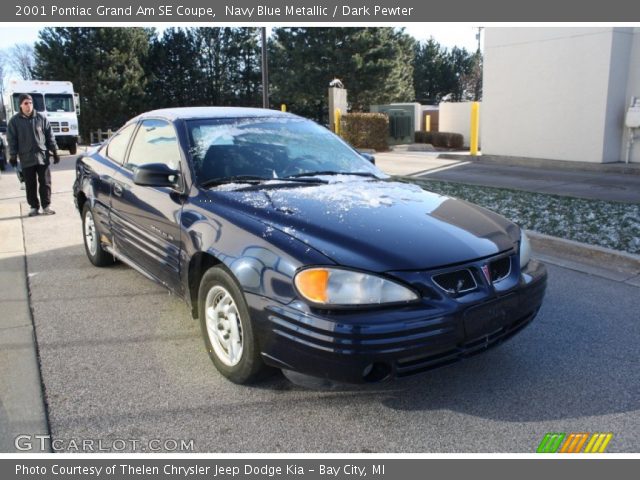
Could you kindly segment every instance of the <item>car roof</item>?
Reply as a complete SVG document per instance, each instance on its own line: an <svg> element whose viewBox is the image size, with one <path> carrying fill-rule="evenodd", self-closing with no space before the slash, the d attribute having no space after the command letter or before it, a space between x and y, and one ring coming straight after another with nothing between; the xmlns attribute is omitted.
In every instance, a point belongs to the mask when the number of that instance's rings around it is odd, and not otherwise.
<svg viewBox="0 0 640 480"><path fill-rule="evenodd" d="M140 114L135 120L160 117L171 120L186 119L234 118L247 118L274 117L297 118L297 116L292 114L275 110L256 108L234 107L180 107L154 110Z"/></svg>

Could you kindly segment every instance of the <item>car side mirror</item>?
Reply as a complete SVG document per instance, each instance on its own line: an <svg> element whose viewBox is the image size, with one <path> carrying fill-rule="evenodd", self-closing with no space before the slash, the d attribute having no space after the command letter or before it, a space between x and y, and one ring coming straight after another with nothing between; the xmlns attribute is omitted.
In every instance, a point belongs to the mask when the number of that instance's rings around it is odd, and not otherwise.
<svg viewBox="0 0 640 480"><path fill-rule="evenodd" d="M358 152L360 155L374 165L375 165L375 157L372 155L368 153L362 152Z"/></svg>
<svg viewBox="0 0 640 480"><path fill-rule="evenodd" d="M178 180L180 175L180 171L172 169L167 165L163 163L153 163L140 166L135 169L133 177L133 181L136 185L158 187L174 187L178 184Z"/></svg>

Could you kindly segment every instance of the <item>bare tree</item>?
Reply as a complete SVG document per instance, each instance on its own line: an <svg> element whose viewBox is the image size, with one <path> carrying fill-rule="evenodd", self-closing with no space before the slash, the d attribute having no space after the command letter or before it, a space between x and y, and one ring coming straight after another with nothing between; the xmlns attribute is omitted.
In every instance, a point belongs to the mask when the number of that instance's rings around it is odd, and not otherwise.
<svg viewBox="0 0 640 480"><path fill-rule="evenodd" d="M25 43L15 45L9 50L8 57L8 63L13 71L25 80L29 80L32 79L32 72L34 65L34 50L32 46Z"/></svg>
<svg viewBox="0 0 640 480"><path fill-rule="evenodd" d="M6 73L6 54L4 51L0 50L0 96L4 91L4 81Z"/></svg>

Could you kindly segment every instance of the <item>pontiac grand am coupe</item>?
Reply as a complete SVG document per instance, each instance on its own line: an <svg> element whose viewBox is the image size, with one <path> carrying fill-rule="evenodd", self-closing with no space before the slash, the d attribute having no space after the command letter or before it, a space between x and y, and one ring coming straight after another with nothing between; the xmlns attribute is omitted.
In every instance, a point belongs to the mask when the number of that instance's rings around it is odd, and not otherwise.
<svg viewBox="0 0 640 480"><path fill-rule="evenodd" d="M366 158L325 128L292 114L259 109L201 107L150 111L131 120L107 142L77 160L74 198L81 217L86 255L95 266L108 266L118 259L182 297L200 322L206 348L218 371L235 383L252 382L269 366L345 382L375 382L425 371L481 352L516 334L533 320L542 304L546 284L546 268L531 258L528 238L518 226L491 211L387 177Z"/></svg>

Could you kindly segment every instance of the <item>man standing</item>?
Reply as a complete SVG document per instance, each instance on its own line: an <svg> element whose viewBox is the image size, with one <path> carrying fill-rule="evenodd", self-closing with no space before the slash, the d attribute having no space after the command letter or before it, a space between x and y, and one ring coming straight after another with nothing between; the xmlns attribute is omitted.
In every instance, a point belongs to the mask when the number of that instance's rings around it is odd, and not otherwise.
<svg viewBox="0 0 640 480"><path fill-rule="evenodd" d="M7 131L7 137L9 148L9 161L13 167L17 167L19 157L26 186L26 194L30 209L29 216L39 215L40 204L43 209L43 214L51 215L56 212L50 208L51 198L51 175L49 167L48 149L52 153L55 165L60 161L55 140L50 125L46 116L34 110L32 97L28 94L21 94L19 98L20 112L15 114L9 121Z"/></svg>

